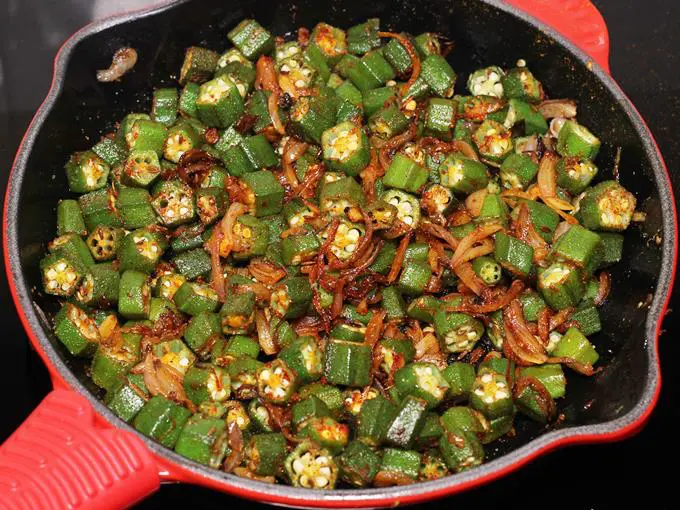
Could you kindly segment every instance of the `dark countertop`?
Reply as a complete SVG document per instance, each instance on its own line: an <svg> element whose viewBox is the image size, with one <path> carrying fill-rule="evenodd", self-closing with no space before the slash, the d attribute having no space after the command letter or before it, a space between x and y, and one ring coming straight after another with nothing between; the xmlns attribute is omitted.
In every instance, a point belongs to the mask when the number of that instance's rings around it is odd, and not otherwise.
<svg viewBox="0 0 680 510"><path fill-rule="evenodd" d="M675 334L680 332L680 321L671 314L664 324L666 331L660 342L663 378L663 387L658 405L645 429L635 437L617 444L573 447L544 456L517 472L499 481L440 503L461 508L507 505L528 507L565 506L580 508L628 507L630 502L645 494L654 495L654 502L676 497L671 475L678 470L661 464L667 458L672 462L678 449L676 437L680 408L672 397L680 390L680 377L676 362L680 354ZM680 65L680 3L673 0L594 0L608 23L611 39L611 72L649 124L666 159L676 190L680 190L680 147L680 81L677 76ZM115 0L94 2L86 0L4 0L0 13L0 190L3 197L8 173L15 150L27 125L46 93L52 76L52 59L62 41L93 18L154 2L139 0ZM0 441L4 440L43 398L50 388L46 370L30 348L11 302L3 270L0 274L0 325L5 363L0 371L0 386L4 391L3 417L0 421ZM246 503L205 489L169 484L138 507L155 508L200 502L203 508L219 508ZM680 289L676 289L670 309L680 305ZM423 505L433 509L438 503ZM248 503L250 508L262 506ZM665 503L655 503L662 509Z"/></svg>

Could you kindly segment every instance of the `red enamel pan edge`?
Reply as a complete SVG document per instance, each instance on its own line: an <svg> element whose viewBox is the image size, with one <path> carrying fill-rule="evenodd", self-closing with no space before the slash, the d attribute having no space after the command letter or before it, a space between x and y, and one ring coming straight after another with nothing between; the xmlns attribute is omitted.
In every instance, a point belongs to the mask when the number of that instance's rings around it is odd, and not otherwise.
<svg viewBox="0 0 680 510"><path fill-rule="evenodd" d="M91 397L58 358L50 356L41 342L39 322L36 316L29 318L25 307L30 301L30 296L21 296L20 269L12 266L16 253L10 253L10 245L18 252L15 234L8 220L9 203L18 196L14 175L26 154L26 147L60 90L61 77L71 50L76 43L91 33L136 17L154 14L170 8L172 3L164 3L155 7L117 16L88 25L66 41L56 56L53 80L49 93L33 119L20 145L11 173L5 197L3 231L5 239L4 256L11 293L20 318L29 337L51 374L55 387L63 389L52 393L29 418L39 420L75 413L81 425L80 433L89 441L102 442L104 436L129 455L118 463L117 484L93 484L80 488L49 485L51 489L66 492L76 506L87 506L99 501L101 507L114 507L132 503L157 489L159 480L196 483L242 497L281 505L325 507L374 507L421 502L456 493L483 484L512 472L543 454L566 445L616 441L633 435L645 424L657 401L661 385L660 365L658 359L658 341L674 281L678 241L677 218L670 177L652 134L631 103L618 88L624 109L636 120L636 128L653 163L663 170L662 182L657 182L663 204L670 209L664 215L663 257L668 273L661 275L647 321L648 338L653 330L650 348L650 373L643 396L634 409L622 417L610 422L555 431L544 435L508 454L476 469L440 480L402 488L398 487L380 490L324 491L312 493L290 487L265 484L219 473L182 458L152 441L132 432L131 428L114 417L103 404ZM608 37L602 16L588 0L555 1L535 0L509 0L506 4L496 0L485 0L491 5L533 23L532 16L547 24L542 29L588 64L601 80L608 81ZM0 448L0 456L16 453L17 439L29 439L43 428L33 422L28 432L25 425ZM11 497L22 489L21 484L0 470L0 492ZM563 7L580 17L580 24L590 27L588 31L579 33L567 28ZM107 456L83 464L82 470L92 472L112 462ZM26 480L31 480L31 470L46 459L28 457L23 473ZM111 487L120 491L118 497L112 498ZM73 442L74 438L66 434L63 440ZM67 388L89 397L90 401L71 391ZM56 456L60 453L58 446L53 447Z"/></svg>

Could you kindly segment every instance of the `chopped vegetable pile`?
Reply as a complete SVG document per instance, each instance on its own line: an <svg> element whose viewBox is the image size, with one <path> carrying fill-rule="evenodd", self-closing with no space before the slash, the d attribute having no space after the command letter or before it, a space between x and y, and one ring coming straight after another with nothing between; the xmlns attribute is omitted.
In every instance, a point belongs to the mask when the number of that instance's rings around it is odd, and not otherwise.
<svg viewBox="0 0 680 510"><path fill-rule="evenodd" d="M612 286L605 268L622 258L623 235L634 214L637 199L614 179L596 182L599 139L576 120L577 104L569 99L547 99L542 85L521 60L512 70L490 65L467 78L467 95L457 95L457 77L436 34L409 35L381 31L378 18L344 30L323 23L298 31L294 41L273 36L255 20L245 19L227 34L233 46L221 55L202 46L187 49L177 88L156 89L150 113L131 113L89 150L73 153L65 168L70 191L80 196L58 202L57 234L40 266L46 291L64 302L54 321L54 333L72 355L91 358L90 373L111 411L140 431L191 460L244 477L317 489L398 485L440 478L482 464L485 445L512 433L515 419L548 424L560 419L557 402L566 394L566 376L592 376L598 369L596 343L588 339L601 330L598 310Z"/></svg>

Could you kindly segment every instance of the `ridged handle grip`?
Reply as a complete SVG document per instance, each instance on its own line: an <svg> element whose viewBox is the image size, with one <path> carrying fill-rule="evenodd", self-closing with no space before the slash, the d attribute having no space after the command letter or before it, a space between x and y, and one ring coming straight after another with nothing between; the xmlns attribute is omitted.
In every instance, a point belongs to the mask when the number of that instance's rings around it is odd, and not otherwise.
<svg viewBox="0 0 680 510"><path fill-rule="evenodd" d="M0 448L0 509L52 509L79 508L116 509L128 507L158 489L160 484L157 464L151 452L136 435L122 430L97 427L94 410L87 400L72 391L56 389L52 391L26 420Z"/></svg>
<svg viewBox="0 0 680 510"><path fill-rule="evenodd" d="M592 58L602 68L609 73L609 36L606 24L601 14L590 0L506 0L506 2L522 10L546 24L550 26L572 42Z"/></svg>

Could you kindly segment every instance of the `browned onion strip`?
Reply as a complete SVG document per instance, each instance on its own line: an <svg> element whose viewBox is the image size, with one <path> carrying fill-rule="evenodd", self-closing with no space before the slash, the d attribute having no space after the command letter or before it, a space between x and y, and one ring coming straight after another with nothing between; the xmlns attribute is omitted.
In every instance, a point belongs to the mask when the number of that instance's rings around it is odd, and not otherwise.
<svg viewBox="0 0 680 510"><path fill-rule="evenodd" d="M551 313L550 309L546 307L539 313L537 323L537 333L544 345L548 344L551 321Z"/></svg>
<svg viewBox="0 0 680 510"><path fill-rule="evenodd" d="M309 204L306 200L315 196L318 185L322 178L326 169L325 165L322 163L313 164L307 171L303 183L299 185L295 192L296 195L302 198L306 205L311 209Z"/></svg>
<svg viewBox="0 0 680 510"><path fill-rule="evenodd" d="M144 379L144 383L147 389L152 396L160 395L164 397L187 406L193 412L197 411L195 405L186 396L183 385L183 375L172 367L164 363L157 357L152 352L148 352L143 362L139 364L132 369L133 373L142 374Z"/></svg>
<svg viewBox="0 0 680 510"><path fill-rule="evenodd" d="M522 203L519 207L518 217L514 225L514 232L517 238L529 244L534 249L533 262L538 262L542 260L548 255L550 248L548 244L540 235L536 230L531 220L528 208L526 204Z"/></svg>
<svg viewBox="0 0 680 510"><path fill-rule="evenodd" d="M416 81L420 75L421 67L420 59L410 39L400 34L392 32L378 32L379 37L392 38L396 39L404 48L410 57L411 63L411 75L408 81L401 87L401 94L404 98L411 87Z"/></svg>
<svg viewBox="0 0 680 510"><path fill-rule="evenodd" d="M368 201L375 201L375 183L379 177L384 176L385 170L380 162L378 158L378 154L375 148L372 147L370 151L370 163L361 171L360 176L362 180L362 187Z"/></svg>
<svg viewBox="0 0 680 510"><path fill-rule="evenodd" d="M469 250L476 244L484 240L499 231L503 229L502 225L494 223L486 223L476 228L462 239L461 240L452 257L450 264L452 268L457 267L463 260L465 254Z"/></svg>
<svg viewBox="0 0 680 510"><path fill-rule="evenodd" d="M369 321L366 327L364 342L365 344L373 346L381 337L386 311L382 308L374 312Z"/></svg>
<svg viewBox="0 0 680 510"><path fill-rule="evenodd" d="M274 60L270 57L263 55L258 59L256 66L256 71L255 88L270 91L271 93L268 99L268 110L275 130L281 135L285 134L285 129L280 118L278 110L278 103L280 95L280 89L277 78Z"/></svg>
<svg viewBox="0 0 680 510"><path fill-rule="evenodd" d="M343 293L347 280L341 277L336 282L334 291L333 296L333 300L330 311L332 320L341 315L343 303L344 298Z"/></svg>
<svg viewBox="0 0 680 510"><path fill-rule="evenodd" d="M224 238L224 234L222 228L215 228L210 238L205 245L211 257L211 286L217 294L221 301L225 301L225 282L220 257L220 247Z"/></svg>
<svg viewBox="0 0 680 510"><path fill-rule="evenodd" d="M247 268L251 276L259 282L269 285L275 284L286 276L288 274L284 269L277 265L264 259L257 258L250 261Z"/></svg>
<svg viewBox="0 0 680 510"><path fill-rule="evenodd" d="M233 228L238 217L248 212L248 207L240 202L233 202L229 207L216 230L221 230L223 238L219 246L219 255L226 258L233 251L237 250L239 248L235 244L233 236Z"/></svg>
<svg viewBox="0 0 680 510"><path fill-rule="evenodd" d="M255 295L257 301L261 303L269 303L271 295L271 290L265 285L261 283L257 282L253 282L246 284L240 284L233 286L234 292L238 293L253 292Z"/></svg>
<svg viewBox="0 0 680 510"><path fill-rule="evenodd" d="M393 283L396 279L399 274L402 267L406 252L411 239L413 235L413 231L411 231L402 238L399 245L389 273L387 277L387 284L389 285Z"/></svg>
<svg viewBox="0 0 680 510"><path fill-rule="evenodd" d="M292 188L296 190L299 184L293 163L299 159L309 149L309 144L298 140L292 137L287 140L283 150L282 161L283 173L286 179Z"/></svg>
<svg viewBox="0 0 680 510"><path fill-rule="evenodd" d="M391 162L391 158L390 153L398 149L415 138L417 133L417 127L416 123L411 123L406 131L387 140L380 150L379 153L379 161L384 171L386 171Z"/></svg>
<svg viewBox="0 0 680 510"><path fill-rule="evenodd" d="M575 310L573 307L568 307L561 310L555 314L550 317L548 329L552 331L558 328L568 320Z"/></svg>
<svg viewBox="0 0 680 510"><path fill-rule="evenodd" d="M460 241L454 237L452 233L449 230L442 226L428 221L423 221L420 226L420 230L444 241L455 251L459 245Z"/></svg>
<svg viewBox="0 0 680 510"><path fill-rule="evenodd" d="M484 283L477 275L474 271L471 264L469 262L465 262L452 269L455 273L465 285L468 288L477 295L482 295L484 291L489 288Z"/></svg>
<svg viewBox="0 0 680 510"><path fill-rule="evenodd" d="M546 100L540 103L537 107L538 112L546 119L550 119L558 117L569 119L576 117L577 113L577 107L576 102L570 99L557 99L553 100Z"/></svg>
<svg viewBox="0 0 680 510"><path fill-rule="evenodd" d="M224 471L228 472L233 472L235 468L239 466L243 460L244 444L244 440L242 432L235 420L228 424L227 435L228 444L230 451L223 464Z"/></svg>
<svg viewBox="0 0 680 510"><path fill-rule="evenodd" d="M599 282L598 289L596 295L594 299L594 304L598 306L604 303L610 292L611 288L611 275L607 272L604 271L600 273L598 278Z"/></svg>
<svg viewBox="0 0 680 510"><path fill-rule="evenodd" d="M479 216L484 201L488 194L488 191L485 187L484 189L478 190L472 193L466 198L465 203L466 208L470 215L470 216L475 217Z"/></svg>
<svg viewBox="0 0 680 510"><path fill-rule="evenodd" d="M583 375L587 376L591 376L601 371L603 367L593 368L592 364L587 364L581 363L571 358L561 357L551 357L546 360L547 363L559 363L565 365L571 369Z"/></svg>
<svg viewBox="0 0 680 510"><path fill-rule="evenodd" d="M454 140L451 144L454 150L459 152L463 154L466 158L472 159L476 161L480 161L478 155L476 151L469 143L462 140Z"/></svg>
<svg viewBox="0 0 680 510"><path fill-rule="evenodd" d="M373 485L378 488L383 487L399 486L404 485L409 485L413 483L413 479L404 474L399 473L395 471L379 471L375 476L373 481Z"/></svg>
<svg viewBox="0 0 680 510"><path fill-rule="evenodd" d="M461 312L478 315L487 314L506 307L511 302L516 299L525 287L524 283L519 280L514 280L506 291L498 293L488 300L481 304L476 304L464 301L461 304L453 306L445 304L442 305L442 310L449 311ZM460 294L455 293L442 297L443 301L460 298Z"/></svg>
<svg viewBox="0 0 680 510"><path fill-rule="evenodd" d="M124 47L119 49L114 53L110 67L107 69L97 71L96 74L97 81L102 82L111 82L119 79L132 69L135 65L138 58L138 54L134 48Z"/></svg>
<svg viewBox="0 0 680 510"><path fill-rule="evenodd" d="M506 344L509 351L513 354L513 358L520 364L526 365L546 363L547 357L544 347L531 331L523 316L522 306L519 300L515 299L504 310L503 316L506 333L506 340L504 343L504 353L506 350Z"/></svg>
<svg viewBox="0 0 680 510"><path fill-rule="evenodd" d="M261 309L258 308L254 313L255 317L255 322L258 335L258 341L264 353L268 355L272 355L277 353L279 349L275 343L271 331L269 322Z"/></svg>

